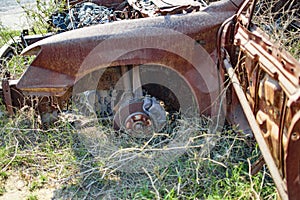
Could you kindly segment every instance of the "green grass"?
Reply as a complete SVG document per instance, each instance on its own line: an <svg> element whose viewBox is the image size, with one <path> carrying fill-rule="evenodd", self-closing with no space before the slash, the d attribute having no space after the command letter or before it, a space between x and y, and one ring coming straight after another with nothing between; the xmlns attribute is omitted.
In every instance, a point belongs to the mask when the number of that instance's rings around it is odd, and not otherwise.
<svg viewBox="0 0 300 200"><path fill-rule="evenodd" d="M38 200L38 197L35 195L31 195L33 194L29 195L26 199L27 200Z"/></svg>
<svg viewBox="0 0 300 200"><path fill-rule="evenodd" d="M0 24L0 47L7 43L7 42L13 38L13 37L18 36L20 35L20 31L12 30L9 29L4 27Z"/></svg>
<svg viewBox="0 0 300 200"><path fill-rule="evenodd" d="M80 199L85 198L89 199L110 197L114 199L255 199L259 197L263 199L276 199L276 188L265 166L258 174L253 176L249 174L249 163L254 161L261 155L254 140L243 135L232 127L228 127L221 132L212 135L208 135L197 119L189 119L189 124L180 122L181 130L192 129L185 141L192 141L184 153L167 163L156 162L150 166L145 165L145 170L138 173L122 169L116 170L111 167L116 160L109 160L102 152L101 148L95 149L99 138L91 141L71 122L63 118L46 130L41 129L41 125L30 109L20 113L13 119L7 118L4 114L1 118L0 135L0 162L1 176L0 195L5 195L5 183L8 177L14 172L18 172L20 178L26 182L26 186L30 192L37 192L43 188L55 187L55 199L66 198ZM142 145L145 150L154 149L155 142L146 147L144 142L139 145L137 140L133 147L140 149ZM213 147L203 153L207 143L207 137L214 143ZM103 134L109 135L114 132L108 128L97 129ZM125 148L114 150L123 152L124 157L130 151ZM148 151L149 156L155 155ZM138 157L134 162L140 162ZM35 197L29 195L30 199Z"/></svg>

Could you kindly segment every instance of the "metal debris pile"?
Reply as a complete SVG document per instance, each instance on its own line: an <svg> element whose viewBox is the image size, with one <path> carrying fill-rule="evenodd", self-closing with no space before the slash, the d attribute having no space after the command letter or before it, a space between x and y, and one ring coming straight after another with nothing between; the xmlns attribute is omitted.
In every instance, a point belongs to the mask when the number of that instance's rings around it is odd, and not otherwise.
<svg viewBox="0 0 300 200"><path fill-rule="evenodd" d="M201 7L206 7L207 5L205 1L201 1L187 0L184 1L180 0L127 0L130 5L136 10L137 10L141 13L143 17L150 17L163 15L172 14L182 14L199 11Z"/></svg>
<svg viewBox="0 0 300 200"><path fill-rule="evenodd" d="M52 26L60 32L71 30L93 25L100 24L109 23L114 21L118 21L126 19L135 19L145 17L153 17L162 15L173 14L184 14L198 11L202 8L208 5L202 0L198 1L190 0L183 1L177 0L126 0L115 8L109 8L105 6L90 2L78 3L70 7L62 12L57 12L53 14L50 20Z"/></svg>
<svg viewBox="0 0 300 200"><path fill-rule="evenodd" d="M97 4L88 2L86 3L77 4L67 12L57 13L52 15L52 20L51 20L53 25L60 30L70 30L79 28L91 25L107 23L111 21L110 17L113 13L114 12L110 9L104 6L98 6Z"/></svg>

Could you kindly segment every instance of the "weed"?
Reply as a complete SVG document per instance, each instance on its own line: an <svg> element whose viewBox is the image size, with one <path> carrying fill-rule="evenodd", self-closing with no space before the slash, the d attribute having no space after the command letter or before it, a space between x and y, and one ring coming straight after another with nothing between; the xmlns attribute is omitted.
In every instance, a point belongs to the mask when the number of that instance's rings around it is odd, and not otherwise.
<svg viewBox="0 0 300 200"><path fill-rule="evenodd" d="M4 194L6 191L5 187L1 185L0 188L0 196Z"/></svg>
<svg viewBox="0 0 300 200"><path fill-rule="evenodd" d="M199 125L199 119L187 119L188 123L182 121L177 124L182 127L176 129L179 133L173 132L174 139L179 136L180 131L185 133L185 143L178 146L173 146L173 151L178 153L182 146L186 147L184 152L179 154L175 159L170 160L165 158L160 161L156 161L153 156L158 156L154 152L158 151L163 152L164 148L156 143L140 143L136 141L132 144L136 149L144 147L144 157L135 159L136 163L148 161L143 164L140 173L123 169L130 169L125 158L125 165L113 168L115 162L120 163L115 159L109 160L101 147L100 138L86 138L85 134L75 127L74 122L69 122L62 117L55 125L46 130L41 129L38 120L32 120L30 116L30 109L17 115L13 121L3 117L8 123L1 124L0 134L2 149L6 152L1 154L1 160L2 178L6 176L11 171L20 171L20 176L27 184L29 191L37 192L42 188L55 187L54 199L67 198L81 199L86 198L141 199L228 199L244 198L249 199L258 197L271 199L276 197L275 187L266 168L253 177L249 173L250 166L247 158L252 161L259 157L259 151L254 140L242 135L236 130L228 128L221 133L210 135L206 133L204 123ZM127 153L134 155L140 151L132 152L129 144L133 139L126 141L127 137L124 136L123 141L118 137L109 141L124 145L114 149L110 155L121 151L124 159ZM111 138L112 129L103 127L94 134L101 133ZM206 146L207 138L214 142L214 146L203 154L203 150ZM160 138L157 142L163 145L164 138ZM1 192L5 194L5 186ZM141 165L132 165L136 168ZM183 131L188 129L190 132Z"/></svg>
<svg viewBox="0 0 300 200"><path fill-rule="evenodd" d="M268 34L272 40L276 43L276 45L285 50L289 52L293 56L297 59L300 59L300 53L299 49L300 45L299 39L300 39L299 35L300 31L299 23L300 19L299 8L300 5L298 1L284 1L274 0L270 1L262 0L257 1L257 7L253 19L254 23Z"/></svg>
<svg viewBox="0 0 300 200"><path fill-rule="evenodd" d="M30 195L25 199L28 200L38 200L38 197L35 195L32 194Z"/></svg>
<svg viewBox="0 0 300 200"><path fill-rule="evenodd" d="M53 0L36 0L34 5L33 6L25 5L21 5L20 0L16 0L23 9L26 14L27 18L31 23L32 25L31 32L29 33L36 34L42 34L46 33L50 31L55 31L53 32L57 31L51 28L51 23L50 19L52 14L56 12L61 11L65 9L66 1L66 0L59 1Z"/></svg>
<svg viewBox="0 0 300 200"><path fill-rule="evenodd" d="M8 176L9 176L7 172L5 172L1 171L0 174L0 196L4 194L6 192L5 185L4 187L5 184L6 179L7 181Z"/></svg>

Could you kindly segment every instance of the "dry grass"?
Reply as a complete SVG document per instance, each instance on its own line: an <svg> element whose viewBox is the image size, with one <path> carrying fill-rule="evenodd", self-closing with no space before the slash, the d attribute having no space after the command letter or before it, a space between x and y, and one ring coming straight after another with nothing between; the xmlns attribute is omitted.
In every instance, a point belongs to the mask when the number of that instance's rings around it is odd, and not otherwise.
<svg viewBox="0 0 300 200"><path fill-rule="evenodd" d="M108 126L104 126L100 123L86 123L86 119L74 114L66 114L51 128L43 130L40 123L32 110L28 108L23 110L14 120L1 116L1 155L0 164L2 176L0 187L4 196L9 193L7 183L10 176L17 174L24 183L28 196L38 197L39 192L46 188L53 191L53 199L91 199L95 198L108 199L195 199L212 198L216 199L237 198L255 199L257 197L273 199L276 195L275 188L265 167L257 176L249 175L249 161L254 161L260 154L254 140L243 135L233 127L228 127L221 132L208 135L209 119L205 118L177 120L176 128L168 134L154 134L152 138L142 139L131 138L124 133L117 133Z"/></svg>
<svg viewBox="0 0 300 200"><path fill-rule="evenodd" d="M281 1L283 0L271 0L273 1L265 0L259 0L256 9L253 19L254 23L268 34L273 41L283 49L291 53L296 59L300 59L300 11L300 2L295 0Z"/></svg>

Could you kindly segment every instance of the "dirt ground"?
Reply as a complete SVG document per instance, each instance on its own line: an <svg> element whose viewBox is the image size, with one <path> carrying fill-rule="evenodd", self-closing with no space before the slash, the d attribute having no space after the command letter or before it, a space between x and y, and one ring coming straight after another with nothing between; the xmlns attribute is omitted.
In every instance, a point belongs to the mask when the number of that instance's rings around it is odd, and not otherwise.
<svg viewBox="0 0 300 200"><path fill-rule="evenodd" d="M7 27L13 30L20 30L24 29L29 28L29 23L28 23L24 13L21 8L19 8L12 11L9 11L0 13L0 20L3 26L6 27Z"/></svg>
<svg viewBox="0 0 300 200"><path fill-rule="evenodd" d="M0 195L0 200L20 200L31 199L48 200L53 199L56 188L43 188L36 190L32 193L26 184L26 182L20 177L16 171L15 175L11 175L7 177L9 178L5 181L5 191L6 191L1 197Z"/></svg>
<svg viewBox="0 0 300 200"><path fill-rule="evenodd" d="M19 5L14 5L16 6L8 6L5 8L0 9L0 24L4 26L13 30L21 30L30 28L31 21L30 23L26 17L26 15L24 11ZM24 5L29 8L31 7L35 7L33 3L29 4ZM6 2L6 4L9 4L9 2Z"/></svg>

